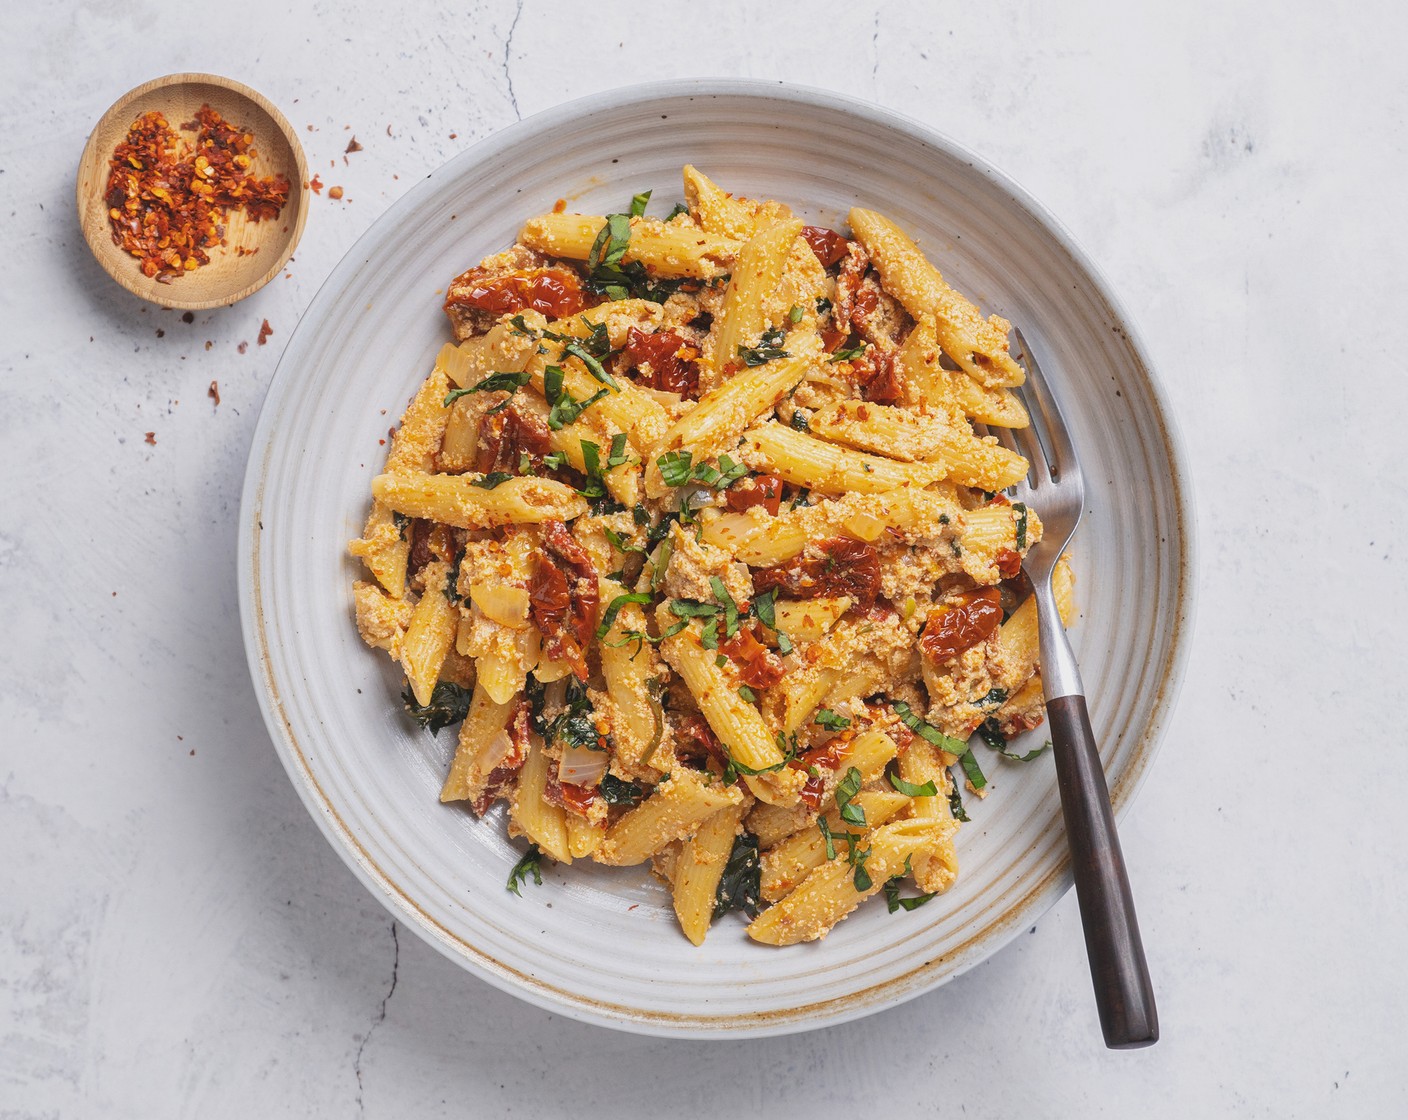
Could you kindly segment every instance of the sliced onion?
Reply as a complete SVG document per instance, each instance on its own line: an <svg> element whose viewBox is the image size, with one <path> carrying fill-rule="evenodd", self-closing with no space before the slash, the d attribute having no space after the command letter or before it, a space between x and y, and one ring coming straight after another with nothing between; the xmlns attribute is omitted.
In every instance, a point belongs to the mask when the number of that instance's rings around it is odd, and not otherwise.
<svg viewBox="0 0 1408 1120"><path fill-rule="evenodd" d="M869 543L879 538L886 528L886 523L874 515L864 512L857 512L844 520L842 524L847 531L861 541Z"/></svg>
<svg viewBox="0 0 1408 1120"><path fill-rule="evenodd" d="M482 749L482 759L481 766L484 773L490 773L500 765L513 749L512 743L506 731L500 727L489 739Z"/></svg>
<svg viewBox="0 0 1408 1120"><path fill-rule="evenodd" d="M560 782L589 787L598 785L607 768L607 753L602 750L594 750L579 746L573 745L564 747L558 770L558 778Z"/></svg>
<svg viewBox="0 0 1408 1120"><path fill-rule="evenodd" d="M724 500L721 493L708 488L696 488L686 495L684 504L691 509L705 508L721 504Z"/></svg>

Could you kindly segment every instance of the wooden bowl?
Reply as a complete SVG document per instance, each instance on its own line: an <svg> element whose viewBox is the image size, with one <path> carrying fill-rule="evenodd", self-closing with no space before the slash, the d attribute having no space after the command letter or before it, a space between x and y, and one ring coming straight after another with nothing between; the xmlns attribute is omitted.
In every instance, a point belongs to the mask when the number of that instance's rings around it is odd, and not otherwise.
<svg viewBox="0 0 1408 1120"><path fill-rule="evenodd" d="M76 195L80 223L87 242L101 265L119 284L141 298L164 307L197 310L233 304L257 291L282 269L294 251L303 230L308 208L307 168L302 146L288 121L276 107L255 90L231 79L210 74L182 73L154 79L128 92L110 107L89 136L78 169ZM112 153L137 117L157 109L177 130L207 103L231 124L253 132L256 157L250 170L261 177L282 173L291 184L287 202L277 218L251 222L242 211L231 211L226 222L225 245L211 248L209 262L166 283L143 275L138 260L115 242L105 199Z"/></svg>

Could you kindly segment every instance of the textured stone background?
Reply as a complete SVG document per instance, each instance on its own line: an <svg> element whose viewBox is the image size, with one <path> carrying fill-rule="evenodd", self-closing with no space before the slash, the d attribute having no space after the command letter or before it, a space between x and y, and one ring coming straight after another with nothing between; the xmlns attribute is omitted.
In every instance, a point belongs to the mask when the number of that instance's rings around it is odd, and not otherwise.
<svg viewBox="0 0 1408 1120"><path fill-rule="evenodd" d="M9 249L0 297L0 704L0 1117L587 1115L853 1115L1386 1117L1408 1115L1405 813L1405 486L1397 457L1408 349L1404 9L1391 3L963 4L652 5L527 2L197 4L6 4L0 44L0 205ZM399 928L344 867L304 813L264 733L242 652L235 591L236 509L253 424L282 347L329 268L416 177L514 119L596 89L685 74L764 77L835 88L910 114L981 152L1051 206L1106 271L1143 328L1187 439L1198 497L1203 562L1196 643L1177 718L1124 832L1161 1004L1165 1039L1151 1051L1113 1055L1100 1048L1074 899L1063 900L1033 932L944 989L861 1023L797 1037L706 1045L634 1038L551 1016L487 987ZM88 254L73 216L74 170L88 129L117 95L150 77L177 70L224 71L265 91L301 129L311 167L346 199L316 198L290 278L192 324L140 303L110 283Z"/></svg>

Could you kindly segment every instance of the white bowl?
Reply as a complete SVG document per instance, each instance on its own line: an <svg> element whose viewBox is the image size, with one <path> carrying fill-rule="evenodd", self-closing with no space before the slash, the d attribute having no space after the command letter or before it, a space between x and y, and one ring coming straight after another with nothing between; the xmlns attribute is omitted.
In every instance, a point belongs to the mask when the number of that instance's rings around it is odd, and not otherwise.
<svg viewBox="0 0 1408 1120"><path fill-rule="evenodd" d="M819 943L778 950L751 943L733 916L718 923L698 950L677 932L666 892L641 868L555 868L519 899L504 889L516 855L497 812L482 822L436 799L455 736L423 733L401 711L398 674L383 654L365 648L354 631L346 541L359 533L387 433L449 334L440 304L447 281L485 255L509 245L522 221L564 197L583 212L617 212L646 187L661 213L680 195L680 166L691 161L735 193L781 199L817 223L839 226L852 204L883 210L911 232L958 290L1023 328L1070 419L1089 480L1089 508L1074 549L1080 619L1073 632L1117 811L1126 808L1146 772L1175 696L1191 623L1193 530L1183 459L1142 345L1103 279L1049 213L974 154L887 110L825 92L744 81L659 83L601 94L543 113L481 142L420 183L379 219L333 272L290 341L263 409L249 462L241 515L240 586L246 650L272 738L308 810L352 869L403 923L483 979L553 1011L618 1028L660 1035L763 1035L851 1020L933 988L989 956L1051 906L1071 884L1051 759L1019 767L982 754L994 791L959 834L960 881L948 894L909 914L867 904Z"/></svg>

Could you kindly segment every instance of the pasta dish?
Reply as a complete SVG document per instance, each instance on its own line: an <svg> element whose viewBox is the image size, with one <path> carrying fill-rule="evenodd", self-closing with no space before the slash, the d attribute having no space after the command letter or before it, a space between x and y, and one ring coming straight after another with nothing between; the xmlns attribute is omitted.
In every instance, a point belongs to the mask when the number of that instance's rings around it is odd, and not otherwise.
<svg viewBox="0 0 1408 1120"><path fill-rule="evenodd" d="M1039 515L1002 493L1027 473L1028 462L990 431L1027 425L1004 322L959 295L898 225L872 210L851 209L848 235L802 222L783 203L735 197L687 165L682 202L664 218L648 216L649 192L635 196L626 212L594 217L556 210L527 220L515 244L456 277L443 305L454 332L393 433L362 536L349 545L369 576L353 585L358 632L402 666L408 712L433 732L458 723L458 745L440 796L481 816L503 800L509 833L530 843L508 886L541 879L539 861L648 865L669 884L682 930L697 945L724 912L741 910L754 941L783 946L821 937L869 896L884 893L890 911L913 910L953 884L964 798L987 794L982 758L1030 761L1006 742L1043 720L1035 612L1021 560L1043 532ZM1054 577L1063 620L1070 620L1072 576L1063 558Z"/></svg>

